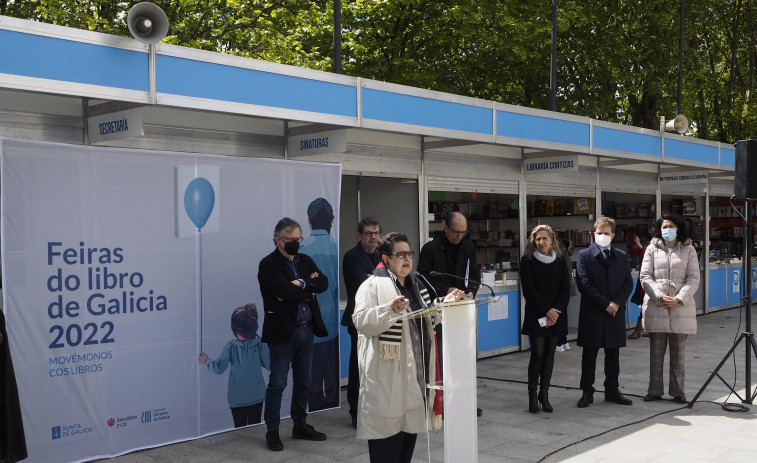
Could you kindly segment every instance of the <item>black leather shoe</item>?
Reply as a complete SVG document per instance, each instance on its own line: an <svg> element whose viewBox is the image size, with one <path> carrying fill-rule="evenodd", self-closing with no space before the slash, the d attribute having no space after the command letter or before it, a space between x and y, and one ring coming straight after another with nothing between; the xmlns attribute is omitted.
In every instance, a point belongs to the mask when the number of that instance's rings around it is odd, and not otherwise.
<svg viewBox="0 0 757 463"><path fill-rule="evenodd" d="M593 397L585 393L584 393L578 401L577 403L577 407L580 408L585 408L589 406L589 405L593 403Z"/></svg>
<svg viewBox="0 0 757 463"><path fill-rule="evenodd" d="M266 434L266 440L267 446L270 450L275 451L281 451L284 449L283 444L281 440L277 431L268 431Z"/></svg>
<svg viewBox="0 0 757 463"><path fill-rule="evenodd" d="M316 431L313 426L308 424L303 428L293 428L292 435L292 439L302 439L314 441L323 441L327 439L327 436L323 433Z"/></svg>
<svg viewBox="0 0 757 463"><path fill-rule="evenodd" d="M673 401L680 404L684 404L687 403L687 400L685 396L675 396L673 399Z"/></svg>
<svg viewBox="0 0 757 463"><path fill-rule="evenodd" d="M633 401L625 397L624 397L620 391L613 391L615 392L605 393L605 401L614 403L622 405L632 405Z"/></svg>
<svg viewBox="0 0 757 463"><path fill-rule="evenodd" d="M480 417L483 415L483 410L479 408L477 408L477 416Z"/></svg>
<svg viewBox="0 0 757 463"><path fill-rule="evenodd" d="M647 394L643 399L644 402L650 402L654 401L661 400L662 397L659 395L655 395Z"/></svg>

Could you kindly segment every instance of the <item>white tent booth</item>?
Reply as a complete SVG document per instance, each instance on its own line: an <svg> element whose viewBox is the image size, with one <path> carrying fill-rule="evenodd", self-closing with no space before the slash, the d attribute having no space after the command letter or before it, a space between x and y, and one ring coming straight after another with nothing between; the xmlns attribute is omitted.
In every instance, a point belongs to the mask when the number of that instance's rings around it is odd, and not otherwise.
<svg viewBox="0 0 757 463"><path fill-rule="evenodd" d="M256 281L257 261L273 249L271 240L274 221L291 213L303 226L303 236L310 235L307 207L313 198L325 197L333 207L333 227L328 234L338 248L333 281L342 309L345 301L338 265L344 252L355 245L357 220L369 215L381 220L384 231L406 232L416 252L440 228L447 210L468 212L470 238L476 241L479 260L493 275L500 305L483 304L477 308L478 357L527 348L520 335L521 307L516 268L530 228L537 223L556 223L579 245L606 201L636 205L654 203L658 212L666 200L694 198L704 224L704 260L710 256L710 196L732 193L735 156L733 146L567 115L163 44L149 46L136 40L0 16L0 171L2 192L3 294L11 344L24 337L36 343L16 367L25 381L36 378L39 391L60 390L59 403L89 403L76 418L29 412L27 435L34 461L53 461L65 444L84 451L73 462L205 435L231 427L224 372L211 376L196 358L203 349L212 359L230 338L228 320L232 310L254 302L262 312ZM173 339L177 355L188 353L179 371L199 387L186 391L187 403L108 404L94 400L70 378L44 378L56 358L96 354L85 342L87 322L96 324L102 336L102 315L82 313L65 324L28 305L23 292L38 284L44 294L50 273L45 256L57 263L57 242L65 242L73 253L120 248L126 264L121 273L141 273L145 283L165 280L169 289L179 270L188 271L189 289L169 298L169 309L117 320L118 332L137 333L154 316L159 327L188 327L187 339ZM215 203L196 202L210 210L206 223L180 207L183 182L193 175L205 177L215 189L194 191L196 198L213 191ZM705 273L702 309L728 306L714 295L734 282L710 274L720 266ZM665 189L658 184L661 172L706 172L706 183ZM189 429L173 436L153 432L156 426L185 419ZM126 362L148 340L118 335L136 351L118 354L110 363ZM175 411L186 408L214 416L204 425ZM341 377L345 377L349 337L334 337L341 350ZM138 282L134 281L125 298L134 297L135 313L142 314ZM150 242L158 217L165 228L165 242ZM210 381L222 391L206 401L197 399ZM108 376L94 374L97 384L86 388L107 388ZM188 318L175 317L174 300L182 302ZM80 445L95 437L113 447ZM90 271L90 264L76 264L78 278ZM223 316L206 323L212 309L220 309ZM51 226L38 210L60 219ZM715 266L731 265L721 253ZM542 172L530 172L529 163L545 167ZM127 270L133 255L140 266ZM724 220L719 230L738 226ZM153 367L171 370L170 361ZM174 266L163 265L180 255ZM165 207L163 216L151 209ZM216 306L212 297L226 298Z"/></svg>

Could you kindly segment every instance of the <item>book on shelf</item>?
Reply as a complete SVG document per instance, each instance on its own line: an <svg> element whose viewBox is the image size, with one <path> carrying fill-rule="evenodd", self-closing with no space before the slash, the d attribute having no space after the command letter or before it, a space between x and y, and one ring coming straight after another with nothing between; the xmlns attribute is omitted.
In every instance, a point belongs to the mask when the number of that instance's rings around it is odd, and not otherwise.
<svg viewBox="0 0 757 463"><path fill-rule="evenodd" d="M650 207L649 209L649 204L645 203L640 203L637 208L637 217L649 217Z"/></svg>
<svg viewBox="0 0 757 463"><path fill-rule="evenodd" d="M545 216L546 214L546 200L535 200L533 204L534 204L533 209L534 213L532 214L535 216Z"/></svg>
<svg viewBox="0 0 757 463"><path fill-rule="evenodd" d="M605 200L602 204L602 215L608 217L617 217L617 210L615 201Z"/></svg>
<svg viewBox="0 0 757 463"><path fill-rule="evenodd" d="M672 199L671 202L671 212L674 214L679 215L683 215L683 200L681 199Z"/></svg>
<svg viewBox="0 0 757 463"><path fill-rule="evenodd" d="M545 215L550 216L554 216L555 214L555 202L553 201L548 201L546 202L545 211Z"/></svg>
<svg viewBox="0 0 757 463"><path fill-rule="evenodd" d="M574 215L587 215L591 213L593 201L592 199L583 197L585 198L575 198L573 202L574 204L573 211Z"/></svg>
<svg viewBox="0 0 757 463"><path fill-rule="evenodd" d="M628 225L626 224L616 224L615 238L616 242L621 241L626 241L627 239Z"/></svg>

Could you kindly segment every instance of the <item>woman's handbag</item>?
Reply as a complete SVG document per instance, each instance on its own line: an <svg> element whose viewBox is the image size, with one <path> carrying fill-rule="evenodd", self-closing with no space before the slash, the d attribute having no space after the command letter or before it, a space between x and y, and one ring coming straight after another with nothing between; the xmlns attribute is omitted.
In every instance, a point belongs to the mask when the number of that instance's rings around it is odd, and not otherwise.
<svg viewBox="0 0 757 463"><path fill-rule="evenodd" d="M638 278L634 292L631 297L630 301L636 305L641 306L643 302L644 298L645 292L642 286L640 278L639 280Z"/></svg>

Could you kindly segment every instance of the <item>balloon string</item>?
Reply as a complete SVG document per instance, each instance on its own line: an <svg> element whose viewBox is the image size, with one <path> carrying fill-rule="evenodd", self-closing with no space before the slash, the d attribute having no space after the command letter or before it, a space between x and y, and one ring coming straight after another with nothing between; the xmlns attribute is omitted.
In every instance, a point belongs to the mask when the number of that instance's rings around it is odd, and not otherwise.
<svg viewBox="0 0 757 463"><path fill-rule="evenodd" d="M202 332L203 328L203 282L202 259L203 255L202 248L202 238L201 229L198 229L199 241L199 295L200 317L200 352L203 352L202 346L203 342L203 336Z"/></svg>

